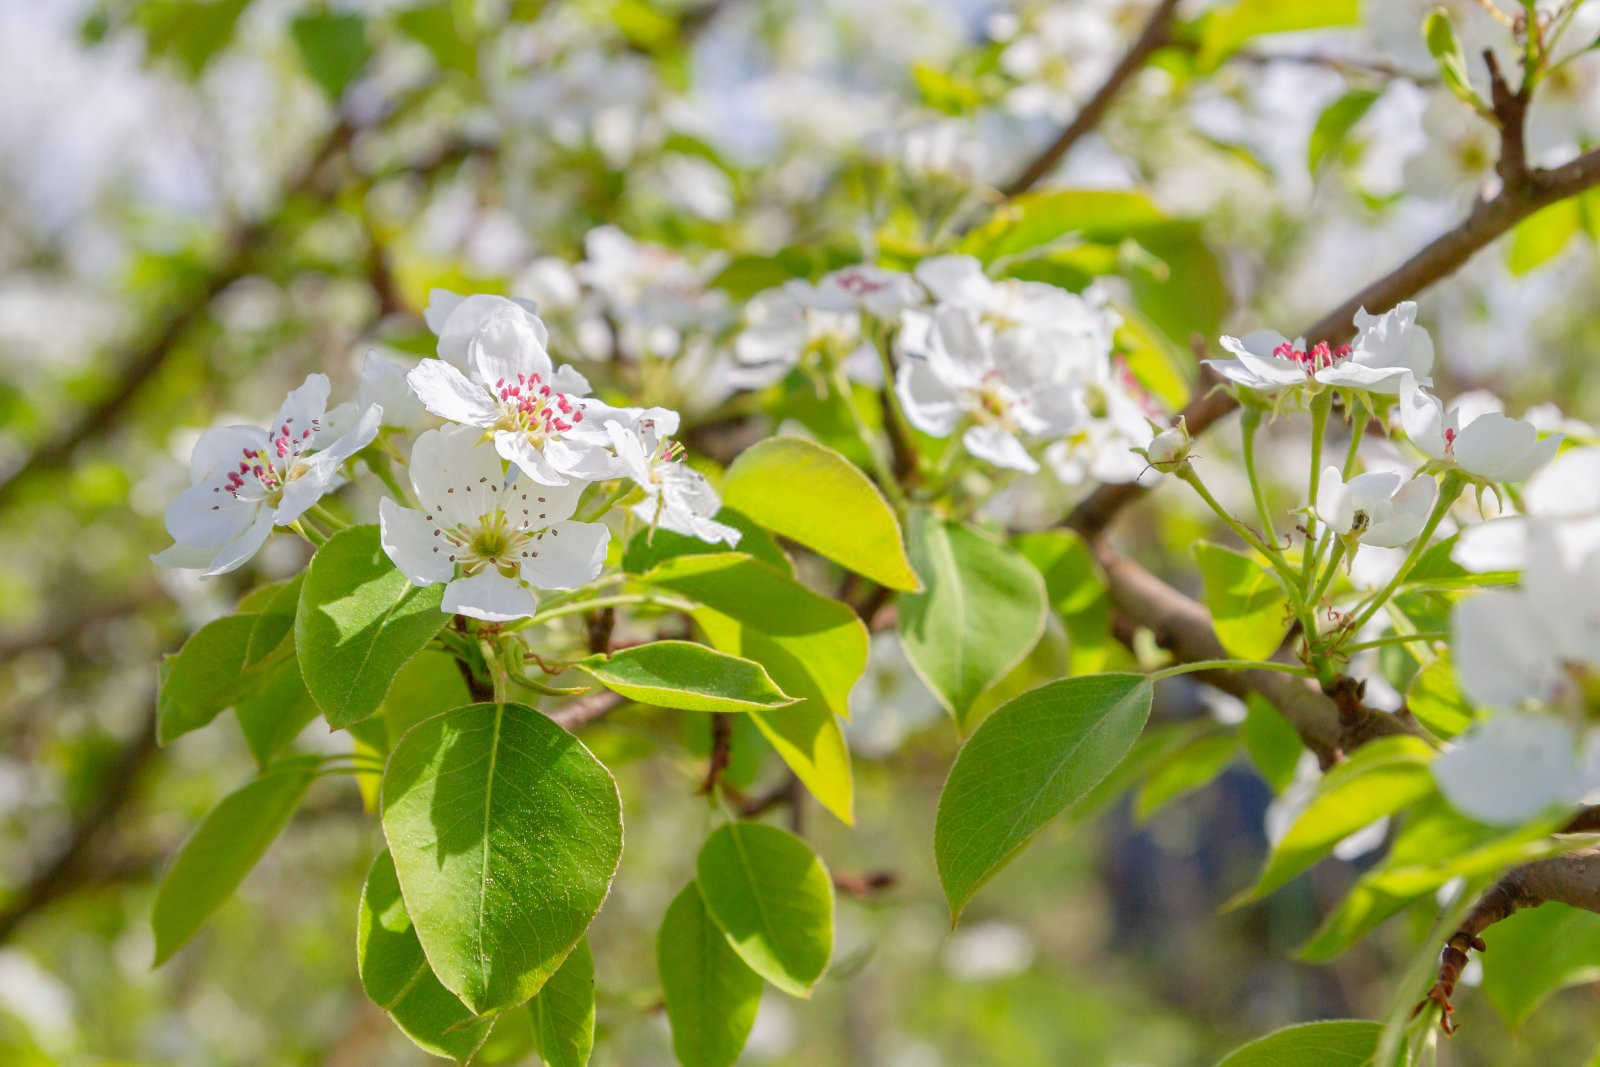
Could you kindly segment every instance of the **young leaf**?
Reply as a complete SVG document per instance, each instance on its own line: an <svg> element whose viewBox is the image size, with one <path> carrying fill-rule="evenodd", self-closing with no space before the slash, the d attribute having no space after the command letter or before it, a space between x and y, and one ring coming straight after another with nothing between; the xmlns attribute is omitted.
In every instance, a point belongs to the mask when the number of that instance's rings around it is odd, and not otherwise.
<svg viewBox="0 0 1600 1067"><path fill-rule="evenodd" d="M1271 656L1282 642L1288 624L1287 597L1272 568L1251 557L1207 542L1197 542L1194 549L1204 585L1205 603L1212 616L1219 639L1228 653L1243 659L1265 659Z"/></svg>
<svg viewBox="0 0 1600 1067"><path fill-rule="evenodd" d="M1104 579L1087 544L1075 533L1064 529L1027 533L1017 539L1016 546L1044 577L1049 605L1062 619L1069 637L1068 675L1096 674L1106 666L1111 646L1109 601Z"/></svg>
<svg viewBox="0 0 1600 1067"><path fill-rule="evenodd" d="M523 1002L540 990L586 930L605 898L622 852L621 804L611 775L578 740L540 713L522 705L475 704L438 715L414 726L393 748L382 784L382 822L412 921L438 979L478 1014Z"/></svg>
<svg viewBox="0 0 1600 1067"><path fill-rule="evenodd" d="M1548 903L1540 907L1521 910L1494 926L1488 936L1494 952L1484 954L1482 990L1512 1028L1519 1028L1547 996L1564 987L1600 980L1600 915L1558 903Z"/></svg>
<svg viewBox="0 0 1600 1067"><path fill-rule="evenodd" d="M312 11L299 16L290 24L290 33L306 71L324 91L331 101L337 102L350 82L359 74L371 53L371 47L366 35L365 22L361 15L349 12Z"/></svg>
<svg viewBox="0 0 1600 1067"><path fill-rule="evenodd" d="M692 881L674 898L663 919L657 939L657 963L676 1057L683 1067L731 1067L739 1057L753 1025L762 990L762 978L745 963L707 913L698 885Z"/></svg>
<svg viewBox="0 0 1600 1067"><path fill-rule="evenodd" d="M1448 651L1443 651L1430 663L1417 672L1406 691L1406 704L1418 721L1440 737L1452 738L1468 730L1478 719L1477 711L1463 693Z"/></svg>
<svg viewBox="0 0 1600 1067"><path fill-rule="evenodd" d="M1581 208L1577 200L1566 198L1538 211L1515 226L1507 252L1507 266L1513 275L1521 276L1555 258L1583 228Z"/></svg>
<svg viewBox="0 0 1600 1067"><path fill-rule="evenodd" d="M1263 35L1332 26L1353 25L1360 21L1360 0L1235 0L1230 4L1212 8L1202 20L1200 30L1200 48L1197 64L1202 72L1210 72L1225 58L1251 39Z"/></svg>
<svg viewBox="0 0 1600 1067"><path fill-rule="evenodd" d="M1227 906L1234 907L1269 894L1325 856L1344 837L1433 793L1435 788L1428 764L1434 752L1421 739L1409 736L1379 738L1365 745L1323 777L1311 802L1274 849L1255 885L1233 898Z"/></svg>
<svg viewBox="0 0 1600 1067"><path fill-rule="evenodd" d="M1034 690L997 709L980 725L958 754L940 797L935 828L935 855L940 877L954 920L977 890L1025 846L1042 827L1105 778L1126 754L1142 731L1152 705L1152 685L1144 676L1129 674L1108 674L1057 681Z"/></svg>
<svg viewBox="0 0 1600 1067"><path fill-rule="evenodd" d="M1427 48L1436 61L1444 85L1463 102L1482 114L1489 115L1491 111L1471 86L1465 56L1457 39L1447 9L1434 8L1425 18L1422 29Z"/></svg>
<svg viewBox="0 0 1600 1067"><path fill-rule="evenodd" d="M758 662L716 651L694 642L671 640L630 647L609 655L594 655L573 664L609 689L639 703L704 712L736 712L782 708L799 700L784 693Z"/></svg>
<svg viewBox="0 0 1600 1067"><path fill-rule="evenodd" d="M1024 659L1043 633L1047 609L1044 581L1036 568L1021 554L962 525L946 522L925 511L911 517L911 553L924 585L923 593L899 596L898 628L907 657L921 678L964 728L972 705L984 690L1002 678Z"/></svg>
<svg viewBox="0 0 1600 1067"><path fill-rule="evenodd" d="M151 918L155 937L155 966L164 962L186 942L247 875L288 822L314 776L317 762L309 757L285 762L222 800L205 818L179 851L158 890Z"/></svg>
<svg viewBox="0 0 1600 1067"><path fill-rule="evenodd" d="M1298 734L1278 710L1257 693L1251 693L1246 698L1247 714L1239 728L1240 738L1250 758L1274 792L1282 792L1294 779L1297 765L1304 749Z"/></svg>
<svg viewBox="0 0 1600 1067"><path fill-rule="evenodd" d="M405 907L391 854L385 850L376 857L367 875L358 910L357 957L359 976L367 995L392 1018L401 1031L426 1052L465 1063L486 1039L493 1020L474 1021L474 1016L432 973Z"/></svg>
<svg viewBox="0 0 1600 1067"><path fill-rule="evenodd" d="M580 939L560 967L529 1004L539 1053L547 1067L583 1067L589 1060L595 1038L595 986L593 957L586 937Z"/></svg>
<svg viewBox="0 0 1600 1067"><path fill-rule="evenodd" d="M1213 730L1195 738L1156 764L1134 797L1134 819L1142 825L1169 803L1209 783L1224 771L1233 760L1239 749L1239 737L1230 730Z"/></svg>
<svg viewBox="0 0 1600 1067"><path fill-rule="evenodd" d="M167 744L186 733L204 726L237 700L248 680L246 673L246 654L258 615L232 615L213 620L194 632L175 655L166 658L159 688L157 737L160 744Z"/></svg>
<svg viewBox="0 0 1600 1067"><path fill-rule="evenodd" d="M1365 1067L1376 1053L1382 1027L1380 1023L1364 1020L1326 1020L1286 1027L1238 1048L1223 1059L1216 1067Z"/></svg>
<svg viewBox="0 0 1600 1067"><path fill-rule="evenodd" d="M295 641L305 685L333 728L342 728L376 713L399 670L425 646L450 618L441 611L443 584L414 588L380 548L378 527L366 524L339 532L318 550L307 570L295 622Z"/></svg>
<svg viewBox="0 0 1600 1067"><path fill-rule="evenodd" d="M259 765L264 768L274 756L287 747L319 713L305 688L297 661L290 658L274 666L253 691L235 702L234 713L246 741Z"/></svg>
<svg viewBox="0 0 1600 1067"><path fill-rule="evenodd" d="M915 591L919 586L903 545L899 523L882 494L862 472L834 450L801 437L771 437L747 449L731 465L721 488L725 502L769 530L797 542L890 589Z"/></svg>
<svg viewBox="0 0 1600 1067"><path fill-rule="evenodd" d="M1315 174L1324 159L1344 143L1350 131L1365 115L1382 94L1373 89L1352 89L1337 98L1320 113L1310 136L1308 146L1308 170Z"/></svg>
<svg viewBox="0 0 1600 1067"><path fill-rule="evenodd" d="M825 865L802 838L779 828L759 823L739 821L722 825L707 838L697 858L697 882L708 913L725 935L730 946L749 967L779 989L794 996L807 997L829 963L833 941L833 886Z"/></svg>

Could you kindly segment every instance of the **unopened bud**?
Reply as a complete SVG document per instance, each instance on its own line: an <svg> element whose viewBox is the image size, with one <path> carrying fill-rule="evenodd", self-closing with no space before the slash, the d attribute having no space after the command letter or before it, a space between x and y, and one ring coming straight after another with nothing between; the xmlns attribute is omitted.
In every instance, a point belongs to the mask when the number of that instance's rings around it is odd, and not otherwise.
<svg viewBox="0 0 1600 1067"><path fill-rule="evenodd" d="M1145 449L1134 449L1137 453L1143 456L1152 468L1161 473L1172 473L1177 470L1186 462L1192 443L1184 419L1180 417L1177 425L1158 433Z"/></svg>

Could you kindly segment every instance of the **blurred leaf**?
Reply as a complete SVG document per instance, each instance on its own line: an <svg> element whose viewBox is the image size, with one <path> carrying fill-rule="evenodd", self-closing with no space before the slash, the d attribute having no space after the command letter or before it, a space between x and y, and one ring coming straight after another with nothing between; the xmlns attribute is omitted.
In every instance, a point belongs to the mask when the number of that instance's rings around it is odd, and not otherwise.
<svg viewBox="0 0 1600 1067"><path fill-rule="evenodd" d="M391 1016L398 1028L424 1051L461 1062L469 1060L486 1039L493 1020L474 1021L473 1015L433 974L405 907L391 854L384 850L374 860L363 887L358 911L357 952L358 969L363 988L371 1000Z"/></svg>
<svg viewBox="0 0 1600 1067"><path fill-rule="evenodd" d="M828 965L833 943L833 886L826 867L803 839L774 826L737 820L715 829L700 850L696 865L697 881L708 914L727 937L727 942L751 969L785 993L806 998Z"/></svg>
<svg viewBox="0 0 1600 1067"><path fill-rule="evenodd" d="M1363 1020L1326 1020L1289 1026L1240 1047L1221 1060L1216 1067L1365 1067L1377 1052L1382 1024Z"/></svg>
<svg viewBox="0 0 1600 1067"><path fill-rule="evenodd" d="M1196 737L1155 764L1134 799L1134 819L1142 825L1165 806L1178 798L1203 787L1223 772L1233 760L1239 749L1239 737L1231 731L1217 730Z"/></svg>
<svg viewBox="0 0 1600 1067"><path fill-rule="evenodd" d="M763 440L741 453L728 470L721 489L725 502L768 530L797 542L890 589L916 591L919 586L904 547L899 523L879 489L858 469L832 449L799 437L776 437Z"/></svg>
<svg viewBox="0 0 1600 1067"><path fill-rule="evenodd" d="M360 14L348 12L312 11L299 16L291 23L290 33L306 71L321 87L331 100L337 102L350 82L360 73L371 53L364 19Z"/></svg>
<svg viewBox="0 0 1600 1067"><path fill-rule="evenodd" d="M1252 692L1245 699L1247 714L1240 726L1240 737L1245 749L1265 780L1275 793L1282 792L1294 779L1297 765L1304 748L1294 728L1275 707L1258 694Z"/></svg>
<svg viewBox="0 0 1600 1067"><path fill-rule="evenodd" d="M1343 146L1351 130L1366 114L1382 94L1377 90L1357 88L1347 91L1322 110L1311 133L1308 144L1308 170L1314 174L1327 157Z"/></svg>
<svg viewBox="0 0 1600 1067"><path fill-rule="evenodd" d="M986 102L985 93L972 80L928 62L917 62L912 65L912 78L922 102L932 109L954 116L965 116L974 112Z"/></svg>
<svg viewBox="0 0 1600 1067"><path fill-rule="evenodd" d="M1165 333L1136 309L1129 307L1118 307L1118 313L1123 319L1116 333L1117 350L1136 383L1169 409L1180 409L1191 392L1195 364L1192 348L1180 347L1177 340Z"/></svg>
<svg viewBox="0 0 1600 1067"><path fill-rule="evenodd" d="M1212 616L1218 636L1227 652L1242 659L1261 660L1269 658L1281 645L1288 626L1288 598L1276 574L1264 561L1214 544L1198 541L1193 549L1204 582L1204 601Z"/></svg>
<svg viewBox="0 0 1600 1067"><path fill-rule="evenodd" d="M745 963L707 913L698 885L693 881L674 898L663 919L657 941L657 963L677 1060L685 1067L730 1067L739 1057L753 1025L762 989L762 978Z"/></svg>
<svg viewBox="0 0 1600 1067"><path fill-rule="evenodd" d="M476 39L467 9L448 0L422 4L401 11L395 18L395 24L400 31L425 47L442 69L476 77L478 58Z"/></svg>
<svg viewBox="0 0 1600 1067"><path fill-rule="evenodd" d="M152 914L156 967L171 957L239 885L289 821L315 775L318 762L313 758L300 758L280 764L221 801L205 818L179 851L159 886Z"/></svg>
<svg viewBox="0 0 1600 1067"><path fill-rule="evenodd" d="M1108 775L1134 744L1149 715L1153 688L1146 677L1130 674L1107 674L1052 682L1012 701L987 717L959 752L941 794L935 826L935 854L941 882L955 920L977 889L1016 855L1041 828Z"/></svg>
<svg viewBox="0 0 1600 1067"><path fill-rule="evenodd" d="M144 33L147 56L171 58L190 79L197 79L210 62L231 40L238 20L250 0L144 0L134 7L134 19Z"/></svg>
<svg viewBox="0 0 1600 1067"><path fill-rule="evenodd" d="M1538 907L1521 910L1496 924L1486 937L1494 951L1484 954L1482 990L1514 1029L1520 1027L1546 997L1563 987L1600 981L1600 915L1558 903L1548 903Z"/></svg>
<svg viewBox="0 0 1600 1067"><path fill-rule="evenodd" d="M1235 907L1269 894L1325 856L1344 838L1375 821L1434 794L1435 786L1428 765L1434 753L1423 740L1412 736L1382 737L1366 744L1323 776L1311 801L1272 852L1256 885L1236 895L1226 906Z"/></svg>
<svg viewBox="0 0 1600 1067"><path fill-rule="evenodd" d="M1016 546L1043 576L1050 605L1063 620L1070 639L1068 672L1072 675L1095 673L1103 669L1109 657L1111 641L1109 600L1104 580L1088 546L1078 534L1066 530L1051 530L1024 534L1016 539Z"/></svg>
<svg viewBox="0 0 1600 1067"><path fill-rule="evenodd" d="M1582 229L1583 221L1581 208L1577 200L1568 198L1549 205L1525 219L1515 227L1507 252L1507 266L1513 275L1523 275L1555 258Z"/></svg>
<svg viewBox="0 0 1600 1067"><path fill-rule="evenodd" d="M295 623L295 641L305 685L333 728L343 728L377 712L400 669L424 648L451 618L441 610L443 585L413 587L380 547L378 527L366 524L341 531L318 549L306 572Z"/></svg>
<svg viewBox="0 0 1600 1067"><path fill-rule="evenodd" d="M705 712L741 712L759 709L778 709L797 702L798 698L787 695L776 685L761 664L689 641L663 640L626 648L612 654L592 656L572 664L612 691L643 704Z"/></svg>
<svg viewBox="0 0 1600 1067"><path fill-rule="evenodd" d="M1441 7L1432 10L1425 18L1422 29L1427 48L1436 61L1444 85L1459 99L1475 110L1486 115L1491 114L1488 107L1471 86L1466 60L1456 35L1447 10Z"/></svg>
<svg viewBox="0 0 1600 1067"><path fill-rule="evenodd" d="M583 1067L588 1062L595 1040L595 983L593 957L586 937L580 939L556 972L528 1004L533 1017L537 1047L546 1067Z"/></svg>
<svg viewBox="0 0 1600 1067"><path fill-rule="evenodd" d="M965 237L958 248L987 262L1037 249L1071 234L1091 240L1120 239L1131 231L1167 220L1165 214L1143 193L1124 190L1083 189L1055 189L1027 193L1014 198L993 213L989 221Z"/></svg>
<svg viewBox="0 0 1600 1067"><path fill-rule="evenodd" d="M925 592L899 596L898 630L907 656L919 676L964 729L971 706L986 688L1003 678L1027 656L1043 632L1047 609L1045 584L1037 569L1021 554L964 525L946 522L923 510L910 516L910 549Z"/></svg>
<svg viewBox="0 0 1600 1067"><path fill-rule="evenodd" d="M438 979L477 1014L519 1004L538 992L581 938L606 897L622 851L620 798L611 775L578 740L540 712L519 704L475 704L424 720L396 744L383 779L382 822L413 924Z"/></svg>
<svg viewBox="0 0 1600 1067"><path fill-rule="evenodd" d="M1210 72L1226 57L1254 38L1265 35L1325 27L1356 25L1360 20L1360 0L1237 0L1233 3L1211 9L1198 23L1199 43L1198 65L1201 72Z"/></svg>
<svg viewBox="0 0 1600 1067"><path fill-rule="evenodd" d="M1449 650L1441 650L1434 660L1416 673L1406 693L1406 705L1419 722L1441 738L1453 738L1468 729L1478 718L1477 711L1461 691Z"/></svg>

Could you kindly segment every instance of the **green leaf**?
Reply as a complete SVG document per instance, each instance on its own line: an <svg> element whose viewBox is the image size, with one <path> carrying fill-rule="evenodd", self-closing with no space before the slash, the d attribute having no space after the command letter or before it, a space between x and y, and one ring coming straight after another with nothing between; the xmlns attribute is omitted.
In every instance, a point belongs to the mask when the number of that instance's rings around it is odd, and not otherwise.
<svg viewBox="0 0 1600 1067"><path fill-rule="evenodd" d="M1484 954L1482 990L1514 1029L1520 1027L1546 997L1564 987L1600 980L1600 915L1555 902L1522 910L1496 924L1485 936L1494 951Z"/></svg>
<svg viewBox="0 0 1600 1067"><path fill-rule="evenodd" d="M1449 739L1461 734L1478 720L1477 711L1461 690L1449 652L1444 650L1430 663L1419 670L1413 678L1406 692L1406 705L1421 724L1436 735Z"/></svg>
<svg viewBox="0 0 1600 1067"><path fill-rule="evenodd" d="M707 838L697 858L697 881L707 911L736 953L755 972L789 995L807 997L827 966L832 951L834 899L831 878L822 861L802 838L779 828L759 823L740 821L722 825Z"/></svg>
<svg viewBox="0 0 1600 1067"><path fill-rule="evenodd" d="M1464 54L1458 41L1447 9L1434 8L1425 18L1422 29L1427 48L1436 61L1444 85L1464 103L1487 116L1491 111L1472 87Z"/></svg>
<svg viewBox="0 0 1600 1067"><path fill-rule="evenodd" d="M1070 639L1068 673L1072 675L1096 673L1104 668L1111 652L1110 609L1107 588L1089 547L1080 536L1066 529L1027 533L1017 539L1016 546L1044 577L1049 604L1062 619Z"/></svg>
<svg viewBox="0 0 1600 1067"><path fill-rule="evenodd" d="M1579 202L1569 198L1549 205L1525 219L1514 228L1507 252L1507 266L1513 275L1521 276L1555 258L1582 229L1583 221Z"/></svg>
<svg viewBox="0 0 1600 1067"><path fill-rule="evenodd" d="M1364 1020L1326 1020L1289 1026L1240 1047L1221 1060L1216 1067L1365 1067L1377 1053L1382 1024Z"/></svg>
<svg viewBox="0 0 1600 1067"><path fill-rule="evenodd" d="M914 591L920 588L903 545L899 522L882 494L862 472L834 450L801 437L780 436L766 439L745 450L730 467L722 485L723 501L765 528L801 544L890 589Z"/></svg>
<svg viewBox="0 0 1600 1067"><path fill-rule="evenodd" d="M1152 684L1140 674L1107 674L1058 681L1036 689L999 708L983 722L959 752L941 794L935 826L935 854L940 877L954 920L978 888L1020 851L1047 822L1083 796L1114 769L1138 738L1151 709Z"/></svg>
<svg viewBox="0 0 1600 1067"><path fill-rule="evenodd" d="M630 647L609 655L594 655L573 664L609 689L639 703L704 712L736 712L781 708L795 703L800 699L783 693L760 663L717 651L694 642L671 640Z"/></svg>
<svg viewBox="0 0 1600 1067"><path fill-rule="evenodd" d="M668 559L680 556L706 554L712 547L700 539L657 527L654 531L643 529L629 541L622 558L622 568L630 574L643 574ZM715 519L740 531L738 551L754 557L789 576L793 576L793 564L770 534L741 513L724 505L716 514Z"/></svg>
<svg viewBox="0 0 1600 1067"><path fill-rule="evenodd" d="M1288 624L1288 599L1273 569L1263 561L1207 542L1197 542L1194 551L1204 584L1204 599L1221 643L1230 654L1242 659L1259 660L1269 658L1282 643Z"/></svg>
<svg viewBox="0 0 1600 1067"><path fill-rule="evenodd" d="M343 728L376 713L400 669L429 643L450 619L441 609L443 585L413 587L382 550L376 525L363 525L339 532L318 550L308 567L295 621L295 641L305 685L333 728Z"/></svg>
<svg viewBox="0 0 1600 1067"><path fill-rule="evenodd" d="M290 33L306 71L333 101L337 102L350 82L360 73L371 53L364 20L360 14L314 11L296 17L290 27Z"/></svg>
<svg viewBox="0 0 1600 1067"><path fill-rule="evenodd" d="M657 964L673 1038L673 1050L682 1067L731 1067L739 1057L753 1025L762 989L762 978L743 961L707 913L698 884L691 882L674 898L662 922L657 941Z"/></svg>
<svg viewBox="0 0 1600 1067"><path fill-rule="evenodd" d="M1135 191L1067 188L1030 192L1014 198L996 210L987 223L971 232L962 242L959 250L979 257L986 262L1027 252L1074 234L1088 240L1120 239L1136 228L1167 220L1166 216L1147 195Z"/></svg>
<svg viewBox="0 0 1600 1067"><path fill-rule="evenodd" d="M589 1060L595 1038L595 985L593 957L586 937L581 938L560 967L528 1005L534 1021L537 1047L546 1067L583 1067Z"/></svg>
<svg viewBox="0 0 1600 1067"><path fill-rule="evenodd" d="M1238 736L1231 731L1215 730L1199 736L1168 755L1153 767L1134 799L1134 818L1140 825L1174 800L1206 785L1224 771L1240 749Z"/></svg>
<svg viewBox="0 0 1600 1067"><path fill-rule="evenodd" d="M1200 23L1200 47L1196 65L1202 73L1211 71L1226 57L1253 38L1264 35L1333 26L1356 25L1360 20L1360 0L1236 0L1232 4L1212 9Z"/></svg>
<svg viewBox="0 0 1600 1067"><path fill-rule="evenodd" d="M910 519L911 549L925 592L898 597L898 628L907 657L925 683L965 729L969 710L982 692L1018 666L1042 635L1047 611L1045 583L1037 569L1021 554L963 525L947 523L929 512L919 512Z"/></svg>
<svg viewBox="0 0 1600 1067"><path fill-rule="evenodd" d="M383 783L382 820L406 903L419 938L440 981L477 1014L521 1003L539 991L583 934L606 897L622 851L622 821L617 788L609 773L578 740L540 713L523 705L475 704L420 722L399 741L390 757Z"/></svg>
<svg viewBox="0 0 1600 1067"><path fill-rule="evenodd" d="M1240 736L1247 753L1274 792L1282 792L1293 780L1304 747L1296 731L1277 709L1257 693L1251 693L1246 698L1247 715L1240 725Z"/></svg>
<svg viewBox="0 0 1600 1067"><path fill-rule="evenodd" d="M429 649L416 656L400 670L382 705L381 718L391 739L399 738L414 725L437 714L473 703L473 697L462 674L460 665L452 653Z"/></svg>
<svg viewBox="0 0 1600 1067"><path fill-rule="evenodd" d="M357 957L360 979L368 997L388 1014L403 1033L426 1052L465 1063L484 1042L493 1020L474 1021L474 1016L433 974L405 907L391 854L385 850L376 857L367 875L358 910Z"/></svg>
<svg viewBox="0 0 1600 1067"><path fill-rule="evenodd" d="M235 701L234 713L248 745L258 764L264 768L274 757L291 743L318 714L318 709L305 688L297 661L290 657L272 669L249 694Z"/></svg>
<svg viewBox="0 0 1600 1067"><path fill-rule="evenodd" d="M249 680L245 667L247 649L259 615L231 615L214 620L193 633L178 652L166 659L159 689L157 728L158 742L167 744L186 733L204 726L237 700Z"/></svg>
<svg viewBox="0 0 1600 1067"><path fill-rule="evenodd" d="M191 80L197 79L211 61L232 39L236 24L249 0L146 0L133 8L135 20L144 32L147 55L170 57Z"/></svg>
<svg viewBox="0 0 1600 1067"><path fill-rule="evenodd" d="M847 823L853 822L853 790L848 749L835 716L848 714L848 693L865 668L869 640L864 626L850 607L815 593L775 569L737 552L670 559L645 575L645 580L700 602L692 614L714 648L761 663L782 691L802 701L772 712L750 711L750 717L789 767L828 810Z"/></svg>
<svg viewBox="0 0 1600 1067"><path fill-rule="evenodd" d="M257 617L246 646L245 663L252 666L259 663L278 650L291 636L304 576L303 572L291 579L259 588L242 600L237 613L243 614L248 610ZM247 601L255 605L247 610L244 605Z"/></svg>
<svg viewBox="0 0 1600 1067"><path fill-rule="evenodd" d="M1417 736L1382 737L1366 744L1323 777L1312 800L1273 851L1255 885L1229 901L1229 908L1266 896L1328 854L1341 839L1379 819L1431 795L1436 787L1428 766L1434 752Z"/></svg>
<svg viewBox="0 0 1600 1067"><path fill-rule="evenodd" d="M1373 89L1352 89L1343 94L1322 110L1310 135L1308 146L1308 170L1314 174L1326 158L1344 144L1351 130L1365 115L1382 94Z"/></svg>
<svg viewBox="0 0 1600 1067"><path fill-rule="evenodd" d="M286 825L314 777L317 761L305 758L285 762L222 800L206 817L180 849L157 891L152 917L155 940L155 965L159 966L181 947L242 881Z"/></svg>
<svg viewBox="0 0 1600 1067"><path fill-rule="evenodd" d="M395 18L395 25L402 33L426 47L442 70L454 71L473 77L477 73L478 60L474 29L470 24L470 8L447 0L438 0L402 10Z"/></svg>

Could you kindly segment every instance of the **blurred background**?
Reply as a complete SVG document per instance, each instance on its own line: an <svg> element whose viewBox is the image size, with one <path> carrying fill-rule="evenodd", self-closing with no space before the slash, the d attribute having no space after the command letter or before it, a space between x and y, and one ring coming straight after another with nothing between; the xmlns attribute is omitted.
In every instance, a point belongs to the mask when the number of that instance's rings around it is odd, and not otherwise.
<svg viewBox="0 0 1600 1067"><path fill-rule="evenodd" d="M368 351L407 361L432 349L420 316L432 286L533 297L550 320L558 355L643 402L683 405L710 455L735 415L727 355L743 301L769 284L863 258L913 257L973 212L1077 111L1135 35L1151 5L1114 0L1009 4L975 0L578 0L0 0L0 1064L390 1064L427 1062L364 997L353 966L356 897L381 835L349 779L325 779L241 891L170 965L153 972L149 912L158 873L203 812L252 774L249 750L222 724L158 750L153 731L156 662L251 586L299 567L304 549L282 537L243 571L207 581L150 565L197 432L215 421L259 421L312 369L351 397ZM1328 862L1260 905L1218 916L1219 903L1250 881L1265 851L1273 790L1236 744L1215 750L1230 770L1197 793L1167 781L1143 803L1108 803L1098 820L1064 819L980 895L952 934L930 852L934 806L957 739L890 643L876 649L851 727L861 819L852 832L811 806L803 826L836 873L893 872L894 887L841 903L835 966L812 1002L767 998L743 1062L754 1064L1207 1064L1244 1039L1295 1019L1382 1015L1430 917L1407 914L1327 967L1292 958L1363 862ZM1390 0L1352 6L1358 25L1266 37L1205 73L1174 46L1138 76L1097 131L1078 143L1049 184L1142 191L1175 226L1160 257L1127 240L1086 239L1085 272L1121 278L1182 391L1193 373L1191 335L1307 322L1454 221L1492 174L1492 132L1438 86L1418 29L1428 4ZM1492 386L1514 411L1600 420L1594 195L1521 227L1421 300L1449 392ZM600 984L598 1064L670 1063L650 946L710 816L691 788L706 744L675 717L633 709L584 734L620 779L629 834L621 873L592 934ZM1563 992L1514 1033L1469 990L1469 1029L1446 1050L1454 1064L1583 1063L1600 1040L1600 997L1592 985ZM1600 66L1579 59L1544 88L1531 113L1530 154L1557 162L1600 137ZM1193 588L1186 547L1204 523L1161 493L1124 522L1124 537ZM1238 704L1174 683L1157 715L1198 735L1246 714ZM1469 53L1505 34L1477 2L1452 4ZM1011 501L1025 515L1061 515L1067 491L1029 483ZM755 790L779 777L748 745L732 780ZM485 1061L525 1060L525 1039L504 1026ZM800 394L752 430L807 414ZM1581 11L1571 42L1594 40L1596 21ZM1283 477L1297 477L1299 449L1285 445ZM1270 774L1292 792L1293 755ZM302 745L337 745L314 723ZM1040 657L1068 654L1057 632Z"/></svg>

